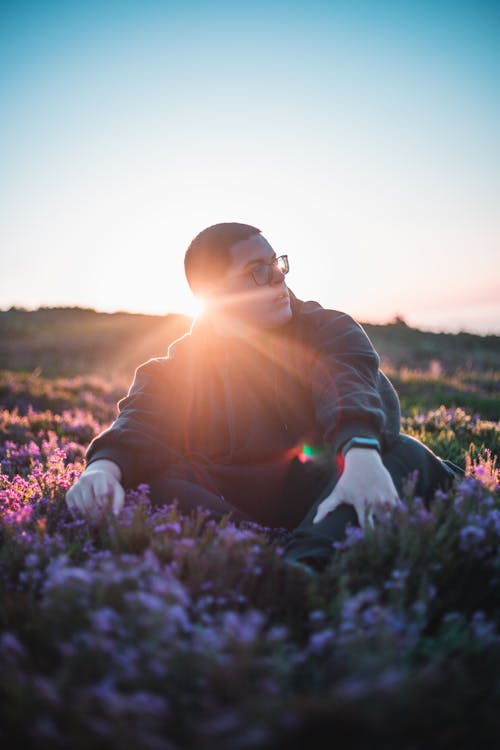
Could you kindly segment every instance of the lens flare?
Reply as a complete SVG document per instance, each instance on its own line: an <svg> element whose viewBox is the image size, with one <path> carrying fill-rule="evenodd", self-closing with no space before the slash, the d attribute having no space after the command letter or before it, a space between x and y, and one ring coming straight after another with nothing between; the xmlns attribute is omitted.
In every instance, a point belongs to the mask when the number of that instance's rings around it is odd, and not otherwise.
<svg viewBox="0 0 500 750"><path fill-rule="evenodd" d="M318 451L312 446L304 443L300 446L299 451L297 455L299 460L303 463L307 461L313 460L318 455Z"/></svg>
<svg viewBox="0 0 500 750"><path fill-rule="evenodd" d="M205 311L206 307L205 302L202 298L198 297L193 297L190 315L195 319L202 317Z"/></svg>

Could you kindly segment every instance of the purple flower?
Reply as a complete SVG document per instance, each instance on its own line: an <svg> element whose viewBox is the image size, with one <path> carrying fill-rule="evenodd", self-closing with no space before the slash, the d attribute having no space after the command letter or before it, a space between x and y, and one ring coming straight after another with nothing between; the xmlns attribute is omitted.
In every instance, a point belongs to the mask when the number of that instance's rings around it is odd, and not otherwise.
<svg viewBox="0 0 500 750"><path fill-rule="evenodd" d="M53 707L58 707L61 703L61 697L58 690L53 682L46 677L41 675L35 675L32 679L33 686L38 697L42 699L46 703Z"/></svg>
<svg viewBox="0 0 500 750"><path fill-rule="evenodd" d="M365 678L353 676L346 677L338 683L336 689L336 693L343 698L355 700L362 697L373 690L372 685Z"/></svg>
<svg viewBox="0 0 500 750"><path fill-rule="evenodd" d="M321 610L314 610L309 613L309 619L313 622L318 622L324 620L326 616L325 613Z"/></svg>
<svg viewBox="0 0 500 750"><path fill-rule="evenodd" d="M270 643L277 643L286 641L289 634L287 626L276 625L268 629L266 636L266 640Z"/></svg>
<svg viewBox="0 0 500 750"><path fill-rule="evenodd" d="M334 629L328 628L321 631L314 633L310 636L308 646L310 651L315 653L323 651L326 646L333 641L335 634Z"/></svg>
<svg viewBox="0 0 500 750"><path fill-rule="evenodd" d="M384 589L391 589L404 590L405 586L405 581L409 573L409 570L400 570L395 568L391 573L390 579L384 583Z"/></svg>
<svg viewBox="0 0 500 750"><path fill-rule="evenodd" d="M484 522L487 527L492 527L497 536L500 536L500 510L495 508L488 512L484 518Z"/></svg>
<svg viewBox="0 0 500 750"><path fill-rule="evenodd" d="M177 522L170 522L168 523L164 523L159 525L154 528L154 532L157 533L172 532L176 534L181 534L182 528L181 530L181 525Z"/></svg>
<svg viewBox="0 0 500 750"><path fill-rule="evenodd" d="M7 630L0 637L0 655L10 661L15 661L24 658L26 655L26 651L24 647L15 635Z"/></svg>
<svg viewBox="0 0 500 750"><path fill-rule="evenodd" d="M487 642L500 642L500 639L497 628L496 623L487 619L483 610L475 611L470 623L470 628L476 637Z"/></svg>
<svg viewBox="0 0 500 750"><path fill-rule="evenodd" d="M459 546L462 551L468 551L472 549L475 549L477 544L485 539L486 534L484 530L478 526L469 524L460 530L460 539Z"/></svg>
<svg viewBox="0 0 500 750"><path fill-rule="evenodd" d="M119 625L121 620L117 612L109 607L103 607L93 611L90 616L90 618L93 628L97 631L104 634L114 631Z"/></svg>
<svg viewBox="0 0 500 750"><path fill-rule="evenodd" d="M362 527L355 526L349 523L348 523L345 530L345 538L340 541L332 542L332 546L334 549L341 550L349 549L350 548L360 541L364 539L364 531Z"/></svg>
<svg viewBox="0 0 500 750"><path fill-rule="evenodd" d="M266 619L265 615L259 610L251 610L241 614L231 611L223 612L221 620L221 627L224 634L229 640L233 640L243 644L249 644L254 642L259 636Z"/></svg>
<svg viewBox="0 0 500 750"><path fill-rule="evenodd" d="M389 666L379 676L376 681L376 688L380 690L392 691L400 686L401 680L403 675L401 670L394 666Z"/></svg>

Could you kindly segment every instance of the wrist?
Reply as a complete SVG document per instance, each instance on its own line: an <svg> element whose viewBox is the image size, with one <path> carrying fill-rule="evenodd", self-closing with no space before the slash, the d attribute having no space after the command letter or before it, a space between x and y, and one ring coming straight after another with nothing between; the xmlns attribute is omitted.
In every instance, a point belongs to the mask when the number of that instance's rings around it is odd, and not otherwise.
<svg viewBox="0 0 500 750"><path fill-rule="evenodd" d="M353 450L366 450L371 452L376 451L381 455L381 449L380 442L375 437L369 437L353 436L341 445L339 453L345 458L346 455Z"/></svg>
<svg viewBox="0 0 500 750"><path fill-rule="evenodd" d="M121 469L116 462L109 459L97 459L88 465L84 471L84 473L88 474L94 471L104 471L110 474L120 483L122 478L122 473Z"/></svg>

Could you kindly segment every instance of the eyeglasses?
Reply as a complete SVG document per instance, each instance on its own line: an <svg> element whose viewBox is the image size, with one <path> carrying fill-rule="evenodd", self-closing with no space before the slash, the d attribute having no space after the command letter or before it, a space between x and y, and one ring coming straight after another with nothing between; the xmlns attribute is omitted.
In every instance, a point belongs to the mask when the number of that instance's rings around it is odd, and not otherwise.
<svg viewBox="0 0 500 750"><path fill-rule="evenodd" d="M289 271L289 263L287 255L282 255L275 258L269 263L260 263L251 268L250 272L254 280L257 285L264 285L268 284L272 281L275 265L285 276Z"/></svg>

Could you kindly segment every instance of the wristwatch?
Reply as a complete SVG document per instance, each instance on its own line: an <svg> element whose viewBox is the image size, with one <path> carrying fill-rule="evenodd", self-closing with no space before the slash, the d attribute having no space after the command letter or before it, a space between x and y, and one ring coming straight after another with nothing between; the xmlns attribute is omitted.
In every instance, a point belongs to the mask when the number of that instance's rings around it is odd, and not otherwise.
<svg viewBox="0 0 500 750"><path fill-rule="evenodd" d="M344 457L348 450L354 447L375 449L381 454L381 448L380 444L378 440L374 438L358 437L353 437L342 445L340 451L341 455Z"/></svg>

